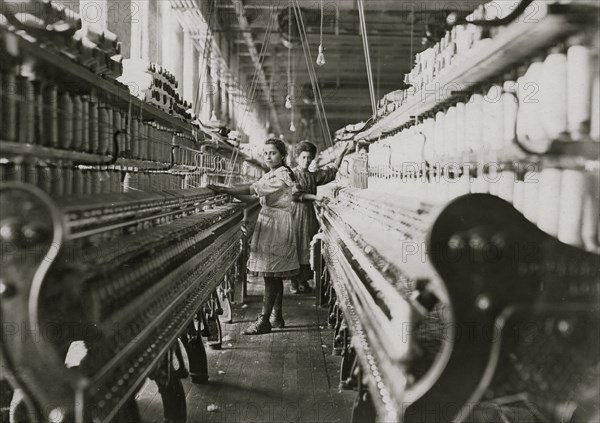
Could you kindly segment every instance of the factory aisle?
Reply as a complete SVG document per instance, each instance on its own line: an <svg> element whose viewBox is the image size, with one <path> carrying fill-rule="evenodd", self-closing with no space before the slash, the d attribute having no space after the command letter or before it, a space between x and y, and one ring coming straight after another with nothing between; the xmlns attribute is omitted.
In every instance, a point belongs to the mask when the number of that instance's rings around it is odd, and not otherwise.
<svg viewBox="0 0 600 423"><path fill-rule="evenodd" d="M209 362L209 383L205 385L193 385L188 378L183 382L187 397L188 423L205 422L251 422L255 423L286 422L319 422L328 423L350 421L351 407L355 394L351 391L338 392L340 358L332 355L333 331L327 327L327 309L314 307L314 296L289 295L289 284L285 286L284 307L285 329L276 329L269 335L245 336L241 333L247 325L256 318L260 310L263 285L257 280L251 280L248 286L248 297L245 305L234 305L234 324L223 324L223 350L207 350ZM137 398L144 423L162 422L162 405L155 384L149 381L139 393Z"/></svg>

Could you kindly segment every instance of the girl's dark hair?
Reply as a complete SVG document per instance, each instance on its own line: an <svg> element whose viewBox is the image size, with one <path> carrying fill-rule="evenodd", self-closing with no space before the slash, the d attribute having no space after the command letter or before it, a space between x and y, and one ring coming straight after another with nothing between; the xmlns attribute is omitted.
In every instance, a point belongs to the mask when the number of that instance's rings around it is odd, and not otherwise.
<svg viewBox="0 0 600 423"><path fill-rule="evenodd" d="M287 148L284 142L277 138L270 138L265 141L265 145L273 145L278 151L282 156L282 167L286 168L293 182L297 182L296 176L289 166L285 163L285 159L287 156Z"/></svg>
<svg viewBox="0 0 600 423"><path fill-rule="evenodd" d="M314 157L316 157L317 151L317 147L313 143L306 141L302 141L296 145L296 154L299 155L303 152L308 152Z"/></svg>

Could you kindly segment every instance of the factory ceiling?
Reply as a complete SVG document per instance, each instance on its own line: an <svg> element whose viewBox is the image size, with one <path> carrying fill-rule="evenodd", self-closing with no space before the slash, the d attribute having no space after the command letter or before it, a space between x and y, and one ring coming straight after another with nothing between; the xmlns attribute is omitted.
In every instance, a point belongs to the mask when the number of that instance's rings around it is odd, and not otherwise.
<svg viewBox="0 0 600 423"><path fill-rule="evenodd" d="M294 142L303 139L310 139L323 146L325 142L323 132L317 116L313 92L295 15L287 0L214 0L203 8L213 32L223 34L233 61L240 81L257 81L254 100L260 104L271 121L278 120L277 125L271 124L273 133L279 128L286 140ZM314 65L330 133L348 124L368 120L372 113L363 45L360 29L358 2L354 0L304 0L296 2L300 5L312 63L315 63L321 38L321 20L322 24L322 41L326 63L323 67ZM465 15L483 1L431 1L363 0L376 101L390 91L404 88L403 77L412 67L414 55L428 46L428 36L436 41L449 12L457 11ZM292 93L295 132L289 131L293 112L285 107L286 97ZM294 88L290 91L288 79Z"/></svg>

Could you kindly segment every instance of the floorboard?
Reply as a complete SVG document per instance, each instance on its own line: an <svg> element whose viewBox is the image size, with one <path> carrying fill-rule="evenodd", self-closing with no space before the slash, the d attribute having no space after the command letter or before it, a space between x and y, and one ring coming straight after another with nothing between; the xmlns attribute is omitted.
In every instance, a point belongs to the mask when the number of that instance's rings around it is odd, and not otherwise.
<svg viewBox="0 0 600 423"><path fill-rule="evenodd" d="M338 392L340 357L332 356L333 331L327 327L327 309L315 307L313 295L290 295L287 281L284 298L284 315L286 327L266 335L246 336L241 333L245 327L256 319L261 307L263 285L262 280L251 278L248 288L248 297L245 305L233 304L233 324L223 324L224 341L222 350L207 350L209 365L209 382L205 385L193 385L189 379L184 380L188 411L188 423L227 423L316 422L329 423L350 421L351 406L355 393L347 391ZM162 405L156 386L153 382L147 382L136 397L144 423L162 422Z"/></svg>

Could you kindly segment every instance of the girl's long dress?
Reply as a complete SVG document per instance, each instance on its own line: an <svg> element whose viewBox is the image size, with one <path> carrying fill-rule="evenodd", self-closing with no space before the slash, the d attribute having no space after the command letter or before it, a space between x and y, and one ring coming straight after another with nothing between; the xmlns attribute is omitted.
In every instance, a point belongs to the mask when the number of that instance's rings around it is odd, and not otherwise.
<svg viewBox="0 0 600 423"><path fill-rule="evenodd" d="M319 227L319 223L316 216L313 201L299 202L294 201L292 204L292 212L294 223L296 230L296 236L298 243L298 254L300 265L310 265L310 243L313 237L318 233ZM335 180L336 175L338 170L336 166L329 166L312 172L297 167L293 169L295 175L297 179L297 190L301 193L316 194L317 190L317 186L324 185Z"/></svg>
<svg viewBox="0 0 600 423"><path fill-rule="evenodd" d="M288 277L297 274L299 267L297 252L297 246L291 210L292 200L292 188L294 184L287 169L282 167L270 171L251 186L260 198L261 210L259 214L250 246L250 250L248 262L248 270L260 276L275 277Z"/></svg>

